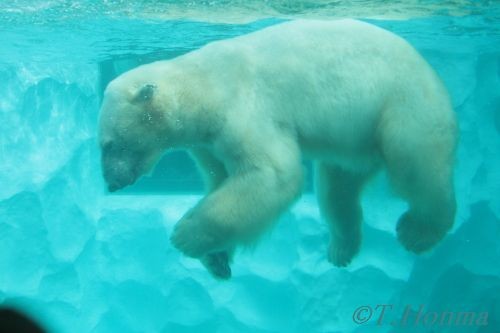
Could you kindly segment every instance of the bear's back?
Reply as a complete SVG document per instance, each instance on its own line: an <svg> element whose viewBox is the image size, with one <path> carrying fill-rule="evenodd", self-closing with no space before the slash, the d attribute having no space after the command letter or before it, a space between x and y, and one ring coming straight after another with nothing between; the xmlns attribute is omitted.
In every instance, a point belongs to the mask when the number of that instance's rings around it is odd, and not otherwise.
<svg viewBox="0 0 500 333"><path fill-rule="evenodd" d="M403 81L417 82L423 74L433 72L425 61L411 45L397 35L368 23L349 19L331 21L311 20L296 20L279 24L245 35L230 39L210 43L198 50L181 57L182 61L186 60L186 66L191 62L201 66L217 75L233 71L238 79L255 77L261 80L265 80L276 77L277 72L285 81L289 75L315 81L319 77L335 79L338 85L347 82L353 84L353 77L360 80L358 88L362 88L364 81L385 86L398 86ZM418 74L413 68L419 68Z"/></svg>

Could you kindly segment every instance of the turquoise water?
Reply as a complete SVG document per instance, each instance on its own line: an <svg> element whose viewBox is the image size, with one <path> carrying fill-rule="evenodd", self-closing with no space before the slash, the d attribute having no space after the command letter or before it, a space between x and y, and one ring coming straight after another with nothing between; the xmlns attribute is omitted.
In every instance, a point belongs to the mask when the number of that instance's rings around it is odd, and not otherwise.
<svg viewBox="0 0 500 333"><path fill-rule="evenodd" d="M0 265L0 303L25 310L54 332L274 332L460 332L499 333L500 327L500 5L493 1L452 1L360 2L332 1L194 1L190 2L60 1L0 2ZM97 128L99 106L105 85L118 74L137 65L186 53L211 41L240 35L295 17L358 17L397 33L414 45L435 68L449 89L460 124L460 141L456 166L457 216L454 231L433 251L420 257L405 252L394 237L395 222L406 206L389 191L384 173L378 176L366 190L363 200L365 214L364 243L360 254L347 269L334 268L325 260L329 232L321 221L310 183L304 196L281 219L277 227L254 248L238 254L233 267L233 278L227 282L214 281L198 262L181 256L168 242L174 224L201 196L201 181L190 160L179 152L165 157L152 174L116 196L105 192L100 169ZM457 316L466 312L475 316L473 321L445 324L439 322L444 311ZM369 315L368 305L374 314L366 323L358 323Z"/></svg>

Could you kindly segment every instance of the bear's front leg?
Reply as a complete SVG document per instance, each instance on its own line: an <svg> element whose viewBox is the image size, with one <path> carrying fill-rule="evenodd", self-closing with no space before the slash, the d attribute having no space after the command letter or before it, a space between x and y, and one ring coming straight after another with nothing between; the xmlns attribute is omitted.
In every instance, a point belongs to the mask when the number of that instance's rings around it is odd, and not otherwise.
<svg viewBox="0 0 500 333"><path fill-rule="evenodd" d="M210 193L216 190L227 178L228 174L224 165L221 161L219 161L209 149L197 147L190 150L190 154L195 161L201 174L203 177L207 193ZM233 252L233 249L228 249L223 251L210 253L198 259L213 276L218 279L229 279L231 276L231 269L230 265Z"/></svg>
<svg viewBox="0 0 500 333"><path fill-rule="evenodd" d="M270 144L264 148L259 150L254 149L251 153L242 155L233 165L237 165L236 171L231 173L221 186L201 200L199 204L191 210L178 222L171 237L174 246L186 255L195 258L200 258L205 255L234 248L235 246L253 241L272 222L299 196L302 188L302 170L299 151L294 142L282 138L282 140L269 140Z"/></svg>

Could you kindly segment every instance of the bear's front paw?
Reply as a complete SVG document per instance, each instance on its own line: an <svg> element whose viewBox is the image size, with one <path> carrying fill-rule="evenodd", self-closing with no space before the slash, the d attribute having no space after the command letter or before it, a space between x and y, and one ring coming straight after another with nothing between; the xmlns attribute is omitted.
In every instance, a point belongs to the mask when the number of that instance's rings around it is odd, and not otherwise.
<svg viewBox="0 0 500 333"><path fill-rule="evenodd" d="M328 259L334 266L339 267L345 267L349 265L354 257L359 252L361 241L361 235L356 233L353 237L342 237L344 238L336 237L334 238L331 243L328 250Z"/></svg>
<svg viewBox="0 0 500 333"><path fill-rule="evenodd" d="M200 259L202 263L206 268L214 277L219 279L226 280L231 277L230 256L227 251L220 251L222 252L211 253L207 255Z"/></svg>
<svg viewBox="0 0 500 333"><path fill-rule="evenodd" d="M188 217L186 217L179 221L175 227L170 239L173 245L181 252L190 257L199 258L214 249L216 244L216 240L212 235L214 234L206 232L206 228L204 228L198 220Z"/></svg>

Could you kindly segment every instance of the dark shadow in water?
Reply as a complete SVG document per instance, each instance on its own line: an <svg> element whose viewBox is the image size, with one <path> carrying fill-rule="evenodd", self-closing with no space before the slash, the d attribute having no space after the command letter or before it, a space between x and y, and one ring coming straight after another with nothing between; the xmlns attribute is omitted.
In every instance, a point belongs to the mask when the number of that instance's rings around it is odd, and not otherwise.
<svg viewBox="0 0 500 333"><path fill-rule="evenodd" d="M17 310L8 308L0 308L0 333L45 333L46 331L38 324L33 320L26 315Z"/></svg>

